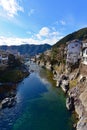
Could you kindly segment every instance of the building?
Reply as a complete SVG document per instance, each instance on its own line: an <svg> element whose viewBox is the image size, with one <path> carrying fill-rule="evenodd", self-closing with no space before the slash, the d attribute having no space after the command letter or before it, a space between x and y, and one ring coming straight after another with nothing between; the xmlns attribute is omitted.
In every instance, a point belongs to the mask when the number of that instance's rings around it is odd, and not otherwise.
<svg viewBox="0 0 87 130"><path fill-rule="evenodd" d="M0 65L4 65L5 63L5 66L8 62L8 53L6 51L0 50Z"/></svg>
<svg viewBox="0 0 87 130"><path fill-rule="evenodd" d="M82 48L82 64L83 64L87 65L87 41L85 44L83 41Z"/></svg>
<svg viewBox="0 0 87 130"><path fill-rule="evenodd" d="M0 54L0 64L7 64L8 62L8 55L6 54L2 54L4 53Z"/></svg>
<svg viewBox="0 0 87 130"><path fill-rule="evenodd" d="M67 56L66 61L67 65L68 63L73 64L77 63L81 58L81 52L82 46L82 42L78 40L75 40L68 42L67 49Z"/></svg>

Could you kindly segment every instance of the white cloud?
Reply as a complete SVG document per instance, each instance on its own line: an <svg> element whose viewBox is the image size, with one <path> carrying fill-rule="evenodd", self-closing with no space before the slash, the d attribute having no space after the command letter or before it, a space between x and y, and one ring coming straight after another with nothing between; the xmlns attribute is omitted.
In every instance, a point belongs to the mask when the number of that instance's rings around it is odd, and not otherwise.
<svg viewBox="0 0 87 130"><path fill-rule="evenodd" d="M37 38L40 39L43 37L48 37L50 33L50 29L47 27L42 27L39 32L40 33L36 34Z"/></svg>
<svg viewBox="0 0 87 130"><path fill-rule="evenodd" d="M18 11L24 12L23 6L22 8L17 1L18 0L0 0L0 7L1 5L3 12L4 10L4 14L5 12L7 16L10 17L15 17L13 16L18 15Z"/></svg>
<svg viewBox="0 0 87 130"><path fill-rule="evenodd" d="M54 27L50 28L46 27L42 27L39 32L40 33L36 34L37 38L41 40L42 39L54 39L52 38L56 37L56 39L60 39L59 38L61 34L61 33L58 32Z"/></svg>
<svg viewBox="0 0 87 130"><path fill-rule="evenodd" d="M62 25L66 25L66 22L64 20L60 20L60 22Z"/></svg>
<svg viewBox="0 0 87 130"><path fill-rule="evenodd" d="M39 32L40 37L41 36L45 36L49 35L50 31L51 30L47 27L43 27Z"/></svg>
<svg viewBox="0 0 87 130"><path fill-rule="evenodd" d="M33 13L34 15L35 9L30 9L29 14L28 12L28 16L31 16Z"/></svg>
<svg viewBox="0 0 87 130"><path fill-rule="evenodd" d="M13 45L28 44L37 44L35 45L40 44L42 44L47 43L53 45L54 44L63 37L63 35L57 31L57 30L53 28L52 28L45 27L41 28L38 34L33 34L31 38L21 38L15 37L17 38L13 37L6 37L0 36L0 45Z"/></svg>

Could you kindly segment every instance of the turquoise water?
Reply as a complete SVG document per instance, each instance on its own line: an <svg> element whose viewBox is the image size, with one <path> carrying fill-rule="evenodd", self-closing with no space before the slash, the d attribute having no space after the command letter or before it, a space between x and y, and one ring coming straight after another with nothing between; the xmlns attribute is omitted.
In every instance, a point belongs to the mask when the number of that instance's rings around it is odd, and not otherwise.
<svg viewBox="0 0 87 130"><path fill-rule="evenodd" d="M67 110L65 106L65 96L63 92L59 89L55 87L55 83L52 79L52 76L50 72L42 69L39 71L38 72L39 68L33 73L32 73L18 85L16 89L17 93L16 98L17 96L17 104L12 108L8 109L8 108L3 110L0 115L0 130L72 130L72 126L73 120L71 116L71 113L68 111Z"/></svg>

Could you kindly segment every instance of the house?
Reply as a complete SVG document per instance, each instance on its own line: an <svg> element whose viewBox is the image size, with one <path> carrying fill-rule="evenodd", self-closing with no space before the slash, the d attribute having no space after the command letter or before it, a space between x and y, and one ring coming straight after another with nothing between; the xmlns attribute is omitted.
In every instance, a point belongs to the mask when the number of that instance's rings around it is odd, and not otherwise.
<svg viewBox="0 0 87 130"><path fill-rule="evenodd" d="M0 64L7 64L8 60L8 56L2 55L0 55Z"/></svg>
<svg viewBox="0 0 87 130"><path fill-rule="evenodd" d="M2 55L0 53L0 64L2 61Z"/></svg>
<svg viewBox="0 0 87 130"><path fill-rule="evenodd" d="M83 64L87 65L87 43L84 43L83 41L82 48L82 64Z"/></svg>
<svg viewBox="0 0 87 130"><path fill-rule="evenodd" d="M0 65L6 64L5 65L8 63L8 55L5 51L1 51L0 49Z"/></svg>
<svg viewBox="0 0 87 130"><path fill-rule="evenodd" d="M81 52L82 46L82 42L78 40L75 40L68 42L67 49L67 54L66 63L69 64L73 64L73 65L78 62L81 58Z"/></svg>

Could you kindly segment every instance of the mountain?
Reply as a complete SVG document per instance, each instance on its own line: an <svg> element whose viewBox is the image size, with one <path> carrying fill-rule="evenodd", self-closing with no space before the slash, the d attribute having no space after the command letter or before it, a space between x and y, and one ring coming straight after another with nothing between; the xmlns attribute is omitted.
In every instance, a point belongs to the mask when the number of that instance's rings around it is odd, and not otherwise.
<svg viewBox="0 0 87 130"><path fill-rule="evenodd" d="M4 51L8 50L12 50L10 51L15 50L19 52L21 53L19 54L28 54L32 56L33 56L37 54L42 53L47 50L50 49L51 49L51 45L47 44L39 45L35 45L31 44L33 45L25 44L24 45L20 45L18 46L14 45L10 46L4 45L0 46L1 51L2 50L6 50Z"/></svg>
<svg viewBox="0 0 87 130"><path fill-rule="evenodd" d="M69 41L76 39L82 40L82 41L87 39L87 28L83 28L79 30L68 35L63 38L56 43L53 47L57 47L61 45L62 44L64 44Z"/></svg>

